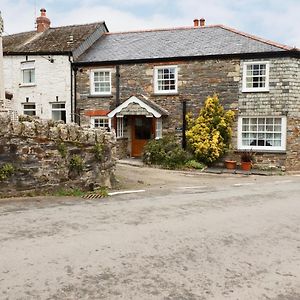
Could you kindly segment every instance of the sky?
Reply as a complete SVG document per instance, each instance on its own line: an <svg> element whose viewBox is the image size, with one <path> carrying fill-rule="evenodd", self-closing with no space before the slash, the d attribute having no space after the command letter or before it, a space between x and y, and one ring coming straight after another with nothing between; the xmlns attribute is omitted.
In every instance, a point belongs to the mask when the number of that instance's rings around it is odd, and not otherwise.
<svg viewBox="0 0 300 300"><path fill-rule="evenodd" d="M110 32L189 26L193 26L193 19L206 18L206 25L221 24L267 39L291 46L300 47L300 0L111 0L107 1L93 0L0 0L0 8L4 22L5 34L34 30L35 17L40 15L40 8L45 8L52 27L75 24L81 24L100 21L105 21Z"/></svg>

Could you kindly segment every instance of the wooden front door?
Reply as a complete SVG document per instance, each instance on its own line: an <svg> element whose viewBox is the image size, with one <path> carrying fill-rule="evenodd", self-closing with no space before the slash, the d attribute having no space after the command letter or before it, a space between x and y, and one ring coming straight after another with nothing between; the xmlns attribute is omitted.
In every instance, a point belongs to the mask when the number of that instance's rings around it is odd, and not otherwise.
<svg viewBox="0 0 300 300"><path fill-rule="evenodd" d="M132 119L132 154L130 154L134 157L140 157L142 154L143 148L147 142L149 140L150 140L153 135L154 130L153 125L153 118L148 118L144 116L133 116Z"/></svg>

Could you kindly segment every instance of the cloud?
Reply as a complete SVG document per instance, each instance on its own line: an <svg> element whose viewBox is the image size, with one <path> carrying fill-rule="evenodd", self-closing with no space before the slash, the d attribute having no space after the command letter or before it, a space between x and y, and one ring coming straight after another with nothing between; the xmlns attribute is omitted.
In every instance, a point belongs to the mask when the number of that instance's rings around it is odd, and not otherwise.
<svg viewBox="0 0 300 300"><path fill-rule="evenodd" d="M300 1L296 0L241 0L237 1L227 0L172 0L112 0L108 1L88 0L65 0L61 1L55 0L46 0L40 1L36 0L38 7L37 12L38 16L40 6L45 6L53 27L64 25L86 23L105 20L110 31L121 31L184 26L192 26L193 19L204 17L207 24L223 24L265 38L279 42L300 47L300 35L298 31L300 24L299 12L300 8ZM34 13L35 9L33 0L0 0L0 7L5 24L5 32L12 33L34 29Z"/></svg>

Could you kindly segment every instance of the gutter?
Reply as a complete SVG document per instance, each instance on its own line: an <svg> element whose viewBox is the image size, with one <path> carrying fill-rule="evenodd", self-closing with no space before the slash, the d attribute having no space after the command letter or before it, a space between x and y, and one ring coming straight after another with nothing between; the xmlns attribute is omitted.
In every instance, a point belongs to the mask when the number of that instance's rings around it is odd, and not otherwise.
<svg viewBox="0 0 300 300"><path fill-rule="evenodd" d="M197 60L232 59L238 59L265 58L288 57L300 58L300 51L292 49L293 50L274 52L268 52L246 53L242 54L238 53L230 54L205 55L191 56L179 56L159 58L149 58L125 60L96 61L83 62L75 62L74 64L78 66L97 66L123 64L147 63L154 62L162 62L175 61L173 60L180 61Z"/></svg>

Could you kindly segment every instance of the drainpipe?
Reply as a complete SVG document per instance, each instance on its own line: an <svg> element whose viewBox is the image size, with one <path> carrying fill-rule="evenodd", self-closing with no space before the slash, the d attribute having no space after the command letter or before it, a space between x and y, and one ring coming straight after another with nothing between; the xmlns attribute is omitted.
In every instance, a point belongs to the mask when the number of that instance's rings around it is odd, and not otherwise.
<svg viewBox="0 0 300 300"><path fill-rule="evenodd" d="M73 69L71 57L71 54L69 54L70 70L70 78L71 82L70 87L71 91L70 95L71 93L71 122L73 122L73 117L74 113L73 108Z"/></svg>
<svg viewBox="0 0 300 300"><path fill-rule="evenodd" d="M120 67L118 64L116 67L116 100L115 105L116 107L120 105Z"/></svg>
<svg viewBox="0 0 300 300"><path fill-rule="evenodd" d="M74 107L75 123L78 123L76 124L80 125L80 118L78 118L77 111L77 73L78 69L75 65L73 68L74 74Z"/></svg>
<svg viewBox="0 0 300 300"><path fill-rule="evenodd" d="M182 147L185 151L186 147L186 126L187 128L186 123L186 100L183 100L182 105Z"/></svg>

